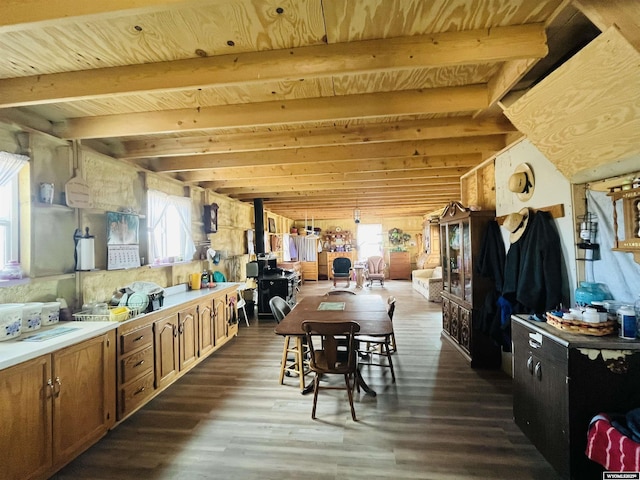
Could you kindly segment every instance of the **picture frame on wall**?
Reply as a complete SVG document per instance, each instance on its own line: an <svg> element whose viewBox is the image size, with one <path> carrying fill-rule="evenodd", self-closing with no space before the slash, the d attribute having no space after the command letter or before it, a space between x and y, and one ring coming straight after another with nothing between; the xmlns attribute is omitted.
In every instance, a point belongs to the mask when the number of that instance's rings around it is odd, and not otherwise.
<svg viewBox="0 0 640 480"><path fill-rule="evenodd" d="M268 229L269 233L276 233L276 229L275 220L276 219L270 218L268 220Z"/></svg>

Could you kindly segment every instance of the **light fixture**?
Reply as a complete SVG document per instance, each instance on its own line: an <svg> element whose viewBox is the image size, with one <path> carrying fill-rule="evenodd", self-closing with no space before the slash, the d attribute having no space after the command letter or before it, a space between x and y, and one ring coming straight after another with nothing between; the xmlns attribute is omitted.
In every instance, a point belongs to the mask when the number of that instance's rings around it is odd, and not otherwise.
<svg viewBox="0 0 640 480"><path fill-rule="evenodd" d="M356 207L354 210L354 221L356 224L360 223L360 217L361 213L357 206Z"/></svg>

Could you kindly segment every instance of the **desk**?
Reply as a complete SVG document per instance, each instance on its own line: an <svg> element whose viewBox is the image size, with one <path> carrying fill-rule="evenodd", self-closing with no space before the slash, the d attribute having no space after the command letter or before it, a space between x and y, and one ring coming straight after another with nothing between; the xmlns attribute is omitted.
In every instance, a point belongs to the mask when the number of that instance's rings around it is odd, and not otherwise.
<svg viewBox="0 0 640 480"><path fill-rule="evenodd" d="M305 320L333 322L344 321L354 321L360 325L359 336L377 336L384 337L393 333L393 326L387 312L386 302L379 295L357 295L331 296L323 295L306 297L276 326L275 333L284 336L294 336L301 337L305 335L301 325ZM318 310L319 305L324 302L332 303L337 302L344 303L344 310ZM358 382L365 392L374 396L377 394L364 382L358 370ZM308 393L310 387L306 387L302 393Z"/></svg>

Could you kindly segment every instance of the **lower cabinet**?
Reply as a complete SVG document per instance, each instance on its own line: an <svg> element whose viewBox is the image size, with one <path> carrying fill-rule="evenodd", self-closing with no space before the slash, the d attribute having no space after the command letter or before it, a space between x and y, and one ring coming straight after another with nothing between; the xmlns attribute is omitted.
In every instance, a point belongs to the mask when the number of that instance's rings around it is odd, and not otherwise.
<svg viewBox="0 0 640 480"><path fill-rule="evenodd" d="M4 452L2 479L34 479L47 478L101 438L115 423L115 338L114 331L0 371L0 408L3 413L0 426L0 451Z"/></svg>
<svg viewBox="0 0 640 480"><path fill-rule="evenodd" d="M451 342L463 355L470 363L472 367L489 368L498 368L501 363L501 354L500 347L494 344L489 337L476 329L473 320L474 310L465 303L461 302L456 298L443 293L442 298L443 337Z"/></svg>
<svg viewBox="0 0 640 480"><path fill-rule="evenodd" d="M589 421L599 413L625 413L640 405L640 345L636 342L625 341L614 336L600 337L566 333L544 323L532 322L515 315L512 319L513 364L513 410L515 422L553 467L565 478L580 480L601 480L603 468L585 456Z"/></svg>
<svg viewBox="0 0 640 480"><path fill-rule="evenodd" d="M153 397L198 363L227 342L232 336L237 335L237 285L217 291L196 300L164 310L149 314L141 318L127 322L118 327L118 420L122 420L141 407Z"/></svg>
<svg viewBox="0 0 640 480"><path fill-rule="evenodd" d="M409 252L389 252L389 279L411 279L411 260Z"/></svg>

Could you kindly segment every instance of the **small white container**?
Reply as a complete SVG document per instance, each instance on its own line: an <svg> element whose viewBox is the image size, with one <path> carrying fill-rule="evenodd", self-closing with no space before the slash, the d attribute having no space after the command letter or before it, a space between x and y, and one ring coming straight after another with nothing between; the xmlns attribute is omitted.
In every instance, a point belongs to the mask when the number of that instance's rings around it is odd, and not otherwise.
<svg viewBox="0 0 640 480"><path fill-rule="evenodd" d="M32 302L24 304L22 318L22 329L23 333L26 332L37 330L41 327L42 323L41 317L42 309L44 304L40 302Z"/></svg>
<svg viewBox="0 0 640 480"><path fill-rule="evenodd" d="M59 319L60 311L60 302L47 302L43 304L41 316L42 324L43 326L52 325L58 323Z"/></svg>
<svg viewBox="0 0 640 480"><path fill-rule="evenodd" d="M590 323L599 323L600 321L600 317L599 313L595 308L591 308L587 307L583 313L582 318L583 316L583 321Z"/></svg>
<svg viewBox="0 0 640 480"><path fill-rule="evenodd" d="M22 330L22 320L23 304L0 304L0 341L10 340L19 336Z"/></svg>

